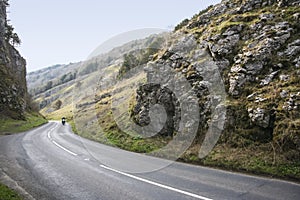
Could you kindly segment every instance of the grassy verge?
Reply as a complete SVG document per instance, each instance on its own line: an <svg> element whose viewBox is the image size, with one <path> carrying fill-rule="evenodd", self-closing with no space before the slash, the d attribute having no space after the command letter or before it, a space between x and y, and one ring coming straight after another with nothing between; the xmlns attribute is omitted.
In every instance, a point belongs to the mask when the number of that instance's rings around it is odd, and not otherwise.
<svg viewBox="0 0 300 200"><path fill-rule="evenodd" d="M0 135L5 135L15 133L23 132L39 126L46 123L48 121L39 114L35 113L26 113L25 116L25 120L15 120L7 118L5 119L0 119ZM22 199L18 193L4 185L0 183L0 200L20 200Z"/></svg>
<svg viewBox="0 0 300 200"><path fill-rule="evenodd" d="M287 160L281 153L273 151L271 143L258 145L256 144L241 148L240 147L234 148L227 144L218 144L208 156L203 159L198 158L199 145L195 145L191 147L185 153L178 161L228 170L279 178L300 182L300 162L295 162ZM113 119L112 114L109 110L107 104L100 109L99 120L97 126L102 127L102 131L94 131L98 129L95 127L90 128L83 132L84 129L76 130L75 123L71 112L60 112L46 117L49 119L60 120L60 116L66 116L70 125L75 133L81 136L91 140L120 148L126 150L141 153L147 153L165 146L171 138L153 137L144 139L140 137L126 134L119 130L117 125Z"/></svg>
<svg viewBox="0 0 300 200"><path fill-rule="evenodd" d="M26 113L25 118L27 119L23 120L4 119L0 119L0 135L4 135L9 134L22 132L27 131L31 129L39 126L46 123L48 121L39 114L35 113Z"/></svg>
<svg viewBox="0 0 300 200"><path fill-rule="evenodd" d="M203 159L199 159L197 153L198 148L196 148L192 151L180 158L180 161L190 163L213 167L232 171L236 171L251 174L261 175L271 177L284 179L293 181L300 182L300 161L290 161L285 158L282 154L275 154L270 148L270 144L257 145L253 145L245 148L233 148L226 144L218 144L208 156Z"/></svg>
<svg viewBox="0 0 300 200"><path fill-rule="evenodd" d="M0 199L3 200L20 200L22 199L19 194L18 195L15 191L0 183Z"/></svg>
<svg viewBox="0 0 300 200"><path fill-rule="evenodd" d="M273 150L272 143L259 144L261 143L255 143L244 146L233 147L229 144L223 143L218 144L208 156L203 159L198 158L199 147L200 148L199 144L192 145L178 161L213 167L233 171L279 178L300 182L300 163L294 159L288 160L283 154L287 152L278 152ZM133 134L127 134L119 130L109 104L98 104L87 107L77 114L79 121L83 123L80 129L80 123L75 125L73 118L73 114L70 108L61 109L47 116L48 119L60 120L62 116L66 117L74 132L79 135L88 139L126 150L141 153L146 153L161 148L167 144L172 138L153 137L149 138L142 138ZM89 126L84 126L89 123L89 118L95 111L96 108L98 118L98 122L94 124L89 124ZM111 99L105 99L105 101L109 101Z"/></svg>
<svg viewBox="0 0 300 200"><path fill-rule="evenodd" d="M198 158L198 153L200 148L200 144L193 144L182 156L178 161L223 169L233 171L279 178L300 182L300 162L293 159L288 160L284 155L284 152L278 152L273 150L272 143L261 144L252 142L253 144L243 147L237 147L235 148L225 143L218 144L208 156L203 159ZM94 129L89 129L84 133L80 131L77 134L89 139L102 143L117 147L122 149L139 153L146 153L161 148L167 144L172 138L153 137L149 138L144 138L124 133L120 130L107 106L103 106L99 111L99 121L97 125L102 128L103 132L98 132L90 133Z"/></svg>

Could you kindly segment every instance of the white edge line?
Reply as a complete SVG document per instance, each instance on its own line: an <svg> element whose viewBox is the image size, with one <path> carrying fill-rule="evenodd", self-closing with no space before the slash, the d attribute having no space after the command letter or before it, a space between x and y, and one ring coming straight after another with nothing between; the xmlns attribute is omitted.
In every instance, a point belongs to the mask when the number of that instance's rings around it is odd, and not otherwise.
<svg viewBox="0 0 300 200"><path fill-rule="evenodd" d="M67 152L71 154L72 155L77 156L79 155L67 149L59 144L53 140L52 141L53 143L60 148Z"/></svg>
<svg viewBox="0 0 300 200"><path fill-rule="evenodd" d="M142 178L126 173L115 169L113 169L104 165L101 165L99 166L106 169L120 174L137 180L150 184L166 189L183 194L189 196L203 200L214 200L209 198L195 194L189 192L174 188L170 186L165 185L158 183Z"/></svg>

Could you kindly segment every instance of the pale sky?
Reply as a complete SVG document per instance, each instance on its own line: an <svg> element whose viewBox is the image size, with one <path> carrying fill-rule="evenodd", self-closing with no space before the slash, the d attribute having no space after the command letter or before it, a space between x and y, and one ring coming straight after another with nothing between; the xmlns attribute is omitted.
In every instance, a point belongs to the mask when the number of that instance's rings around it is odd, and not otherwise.
<svg viewBox="0 0 300 200"><path fill-rule="evenodd" d="M138 29L149 28L153 28L173 30L174 26L186 18L190 18L195 14L209 6L220 2L222 0L9 0L8 17L20 38L22 42L21 46L17 48L27 61L27 71L29 72L56 64L66 64L72 62L83 61L89 56L91 52L104 42L113 37L122 33Z"/></svg>

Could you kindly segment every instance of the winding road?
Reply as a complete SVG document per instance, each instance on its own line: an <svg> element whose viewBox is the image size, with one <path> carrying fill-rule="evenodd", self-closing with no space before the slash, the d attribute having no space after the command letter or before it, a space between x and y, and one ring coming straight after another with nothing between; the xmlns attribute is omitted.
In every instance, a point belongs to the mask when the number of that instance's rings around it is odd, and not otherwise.
<svg viewBox="0 0 300 200"><path fill-rule="evenodd" d="M15 187L25 195L26 199L51 199L68 200L73 199L86 200L136 199L140 200L163 199L199 199L203 200L216 199L231 199L279 199L300 199L300 185L291 182L246 175L186 164L174 162L125 151L84 139L72 133L69 125L63 126L58 122L53 121L34 130L24 133L0 137L0 179Z"/></svg>

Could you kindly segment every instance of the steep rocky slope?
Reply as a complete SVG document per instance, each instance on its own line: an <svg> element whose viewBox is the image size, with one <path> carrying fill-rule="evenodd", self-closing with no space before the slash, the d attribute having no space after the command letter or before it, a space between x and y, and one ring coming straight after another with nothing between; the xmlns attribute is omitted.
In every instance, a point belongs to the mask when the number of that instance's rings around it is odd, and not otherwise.
<svg viewBox="0 0 300 200"><path fill-rule="evenodd" d="M245 0L225 0L219 4L204 11L178 26L177 31L195 36L200 45L205 47L216 63L222 75L228 95L226 106L227 112L224 130L217 146L204 162L251 170L263 169L268 172L281 172L286 171L299 177L300 143L300 49L299 20L300 12L299 1ZM288 168L289 163L295 167Z"/></svg>
<svg viewBox="0 0 300 200"><path fill-rule="evenodd" d="M18 118L24 118L24 113L26 106L26 97L27 93L26 78L26 63L24 59L12 45L8 43L7 39L5 38L7 26L6 11L6 1L0 1L0 64L0 115L9 117Z"/></svg>
<svg viewBox="0 0 300 200"><path fill-rule="evenodd" d="M36 105L32 101L27 91L26 70L26 61L19 53L14 46L21 43L17 34L13 32L14 28L8 22L6 14L6 9L9 5L7 0L1 0L0 3L0 135L4 134L13 133L24 131L40 125L46 122L46 121L38 112Z"/></svg>
<svg viewBox="0 0 300 200"><path fill-rule="evenodd" d="M94 72L75 77L73 85L63 90L53 87L37 98L41 103L44 99L54 98L55 90L65 91L67 95L59 95L64 100L61 108L56 107L53 100L45 108L52 117L60 117L65 114L75 121L78 134L94 140L134 151L153 154L173 159L180 155L180 160L238 170L249 171L299 179L300 175L300 67L300 38L299 33L300 1L294 0L224 0L219 4L212 6L179 24L172 33L149 54L149 48L143 46L147 51L137 51L129 49L120 53L118 57L112 59L110 64L96 65ZM182 138L190 144L187 148L175 138ZM181 134L193 130L196 135ZM158 103L165 108L158 107L152 110ZM167 150L163 146L172 147ZM146 56L148 63L144 62Z"/></svg>
<svg viewBox="0 0 300 200"><path fill-rule="evenodd" d="M185 75L190 82L199 99L200 113L200 128L198 132L198 136L191 147L181 159L225 167L270 173L290 176L299 178L300 142L300 53L299 18L300 12L299 1L237 0L223 0L220 4L210 7L196 15L190 20L185 20L177 26L175 34L181 33L185 34L181 48L185 48L192 38L198 42L190 51L190 55L184 55L175 51L171 47L166 50L156 62L171 66L178 71ZM207 132L210 121L223 116L210 116L213 109L209 104L215 100L204 92L209 91L209 85L203 81L206 77L202 72L205 66L199 67L199 62L195 61L203 59L201 53L195 53L203 48L210 54L223 78L225 90L227 94L226 107L226 117L222 133L218 143L208 157L201 159L197 158L204 137ZM147 116L144 112L148 113L151 103L146 98L154 98L153 102L159 102L159 98L166 96L165 91L161 92L154 87L146 90L141 87L137 97L138 103L134 113L139 121L147 121ZM169 130L173 130L179 122L175 109L173 121ZM167 102L173 102L172 98L167 98Z"/></svg>
<svg viewBox="0 0 300 200"><path fill-rule="evenodd" d="M180 158L186 161L224 167L291 177L300 177L299 161L300 157L300 86L300 78L299 61L300 57L299 28L299 1L277 1L249 0L243 1L225 0L219 4L201 12L190 20L186 20L175 29L174 37L168 47L162 50L153 60L154 64L158 69L147 70L147 81L154 83L158 79L166 85L172 85L171 81L165 81L163 77L169 77L170 72L163 67L168 66L184 76L191 86L198 99L200 119L197 134L191 146ZM165 89L162 84L148 84L140 86L137 90L136 101L132 106L131 115L138 125L144 126L151 125L150 108L156 104L164 105L168 119L158 134L166 138L171 137L176 138L183 118L182 112L194 109L188 105L184 110L179 104L174 91ZM131 138L125 137L118 131L113 134L109 134L109 138L121 147L133 150ZM221 132L218 142L212 151L204 158L200 158L207 153L202 146L206 146L207 136L213 129L210 140L218 137L217 133ZM219 73L222 77L226 94L225 102L222 89L215 87L222 85L221 80L214 76ZM112 132L112 124L105 132ZM180 85L172 89L183 90ZM124 141L128 141L128 146L124 145ZM217 65L217 72L212 66ZM119 128L121 123L116 120ZM157 75L154 70L160 70ZM189 95L184 98L193 98ZM189 121L194 120L192 115ZM187 123L185 127L192 125ZM217 89L217 93L212 92Z"/></svg>

